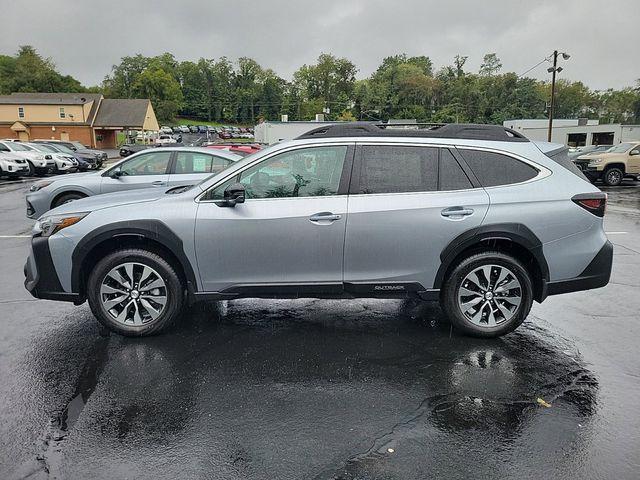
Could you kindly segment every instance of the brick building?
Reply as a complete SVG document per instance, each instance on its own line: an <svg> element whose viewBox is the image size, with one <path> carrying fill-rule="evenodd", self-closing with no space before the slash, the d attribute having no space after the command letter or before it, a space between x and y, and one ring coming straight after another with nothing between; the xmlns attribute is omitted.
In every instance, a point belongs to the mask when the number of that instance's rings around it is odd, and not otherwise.
<svg viewBox="0 0 640 480"><path fill-rule="evenodd" d="M151 102L147 99L105 99L101 94L79 93L13 93L10 95L0 96L0 138L15 138L25 141L40 139L76 140L87 146L95 148L113 148L117 147L116 132L126 130L146 130L157 131L159 127Z"/></svg>

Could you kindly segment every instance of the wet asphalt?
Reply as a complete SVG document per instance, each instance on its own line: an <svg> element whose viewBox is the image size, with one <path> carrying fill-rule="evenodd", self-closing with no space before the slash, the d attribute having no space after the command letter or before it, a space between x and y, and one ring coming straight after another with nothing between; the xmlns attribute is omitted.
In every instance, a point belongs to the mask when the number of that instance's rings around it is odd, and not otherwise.
<svg viewBox="0 0 640 480"><path fill-rule="evenodd" d="M605 225L615 246L612 282L603 289L554 297L534 306L529 319L516 332L497 340L478 340L457 335L435 304L395 300L243 300L193 307L167 335L141 339L101 335L88 307L33 299L24 289L22 269L28 250L31 221L24 217L24 192L30 182L0 182L0 475L0 479L134 479L349 479L488 478L637 479L640 475L640 355L640 184L631 182L611 190Z"/></svg>

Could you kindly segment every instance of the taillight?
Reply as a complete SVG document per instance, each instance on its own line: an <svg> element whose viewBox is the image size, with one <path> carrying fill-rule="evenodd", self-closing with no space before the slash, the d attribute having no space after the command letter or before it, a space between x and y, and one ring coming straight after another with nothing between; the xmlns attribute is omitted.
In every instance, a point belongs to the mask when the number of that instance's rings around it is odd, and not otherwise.
<svg viewBox="0 0 640 480"><path fill-rule="evenodd" d="M572 197L572 201L591 213L599 217L603 217L605 213L607 197L607 194L602 192L597 192L591 193L578 194Z"/></svg>

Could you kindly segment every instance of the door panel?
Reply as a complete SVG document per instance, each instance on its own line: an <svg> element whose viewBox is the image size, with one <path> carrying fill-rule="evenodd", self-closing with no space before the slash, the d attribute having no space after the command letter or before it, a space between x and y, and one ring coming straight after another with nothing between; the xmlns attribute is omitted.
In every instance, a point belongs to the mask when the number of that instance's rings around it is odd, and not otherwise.
<svg viewBox="0 0 640 480"><path fill-rule="evenodd" d="M640 174L640 145L631 150L628 155L627 162L627 173ZM634 155L630 154L632 153L637 153Z"/></svg>
<svg viewBox="0 0 640 480"><path fill-rule="evenodd" d="M435 276L440 264L440 253L457 236L467 230L480 225L488 209L488 195L482 188L463 191L369 195L350 195L345 244L345 264L344 281L356 283L407 282L418 282L425 288L432 288Z"/></svg>
<svg viewBox="0 0 640 480"><path fill-rule="evenodd" d="M256 199L247 199L245 203L230 207L221 207L212 202L201 202L198 207L195 236L198 266L204 290L212 292L225 290L238 285L292 283L309 284L323 282L342 283L342 267L347 205L347 196L328 196L323 197ZM341 218L311 221L311 217L326 212Z"/></svg>
<svg viewBox="0 0 640 480"><path fill-rule="evenodd" d="M348 145L322 145L295 148L276 153L261 160L208 191L199 205L196 223L196 251L201 280L205 291L219 291L243 285L264 284L277 289L279 284L313 284L312 288L326 292L328 282L334 284L338 291L342 291L344 241L347 207L347 195L339 195L341 180L347 179L351 163L347 160L353 151ZM224 192L227 187L238 182L244 186L246 201L233 207L224 206Z"/></svg>

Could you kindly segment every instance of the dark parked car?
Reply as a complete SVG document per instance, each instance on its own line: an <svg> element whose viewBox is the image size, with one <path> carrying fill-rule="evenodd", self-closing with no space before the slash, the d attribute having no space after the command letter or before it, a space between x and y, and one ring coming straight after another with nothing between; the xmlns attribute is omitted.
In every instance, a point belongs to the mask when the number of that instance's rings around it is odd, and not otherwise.
<svg viewBox="0 0 640 480"><path fill-rule="evenodd" d="M58 152L72 156L78 161L78 171L98 170L102 164L94 154L86 154L75 151L58 142L35 141L34 143L46 144Z"/></svg>
<svg viewBox="0 0 640 480"><path fill-rule="evenodd" d="M198 128L198 133L202 133L206 134L208 130L208 127L205 125L200 125L196 128Z"/></svg>
<svg viewBox="0 0 640 480"><path fill-rule="evenodd" d="M180 126L173 126L172 129L174 134L178 134L182 133L182 130Z"/></svg>
<svg viewBox="0 0 640 480"><path fill-rule="evenodd" d="M188 126L190 133L198 133L198 126L194 125L190 125Z"/></svg>
<svg viewBox="0 0 640 480"><path fill-rule="evenodd" d="M119 153L121 157L126 157L132 154L146 149L151 147L151 145L137 144L125 144L120 147Z"/></svg>
<svg viewBox="0 0 640 480"><path fill-rule="evenodd" d="M50 140L36 140L36 142L44 142L50 144L57 145L61 145L85 157L92 155L96 156L98 164L98 168L101 168L103 162L107 160L108 156L106 152L101 150L94 149L88 148L80 142L76 141Z"/></svg>

